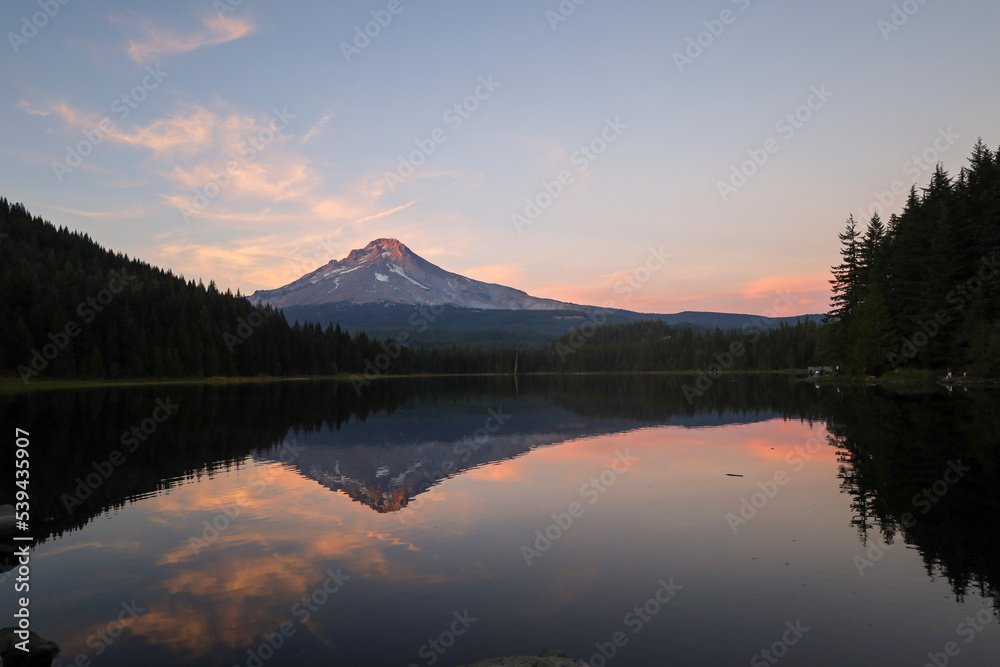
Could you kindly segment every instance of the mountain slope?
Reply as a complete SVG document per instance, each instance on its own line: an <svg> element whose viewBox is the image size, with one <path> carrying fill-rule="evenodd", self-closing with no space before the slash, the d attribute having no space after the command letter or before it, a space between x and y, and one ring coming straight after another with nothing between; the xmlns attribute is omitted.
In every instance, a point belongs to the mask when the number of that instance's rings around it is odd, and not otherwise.
<svg viewBox="0 0 1000 667"><path fill-rule="evenodd" d="M338 324L352 331L364 331L375 337L399 337L405 333L409 341L425 347L460 345L483 348L510 345L542 345L588 322L616 324L639 320L661 320L670 324L689 324L696 328L732 330L751 324L758 328L776 328L782 323L794 324L800 317L766 318L737 314L702 312L686 312L669 315L652 314L574 304L532 296L515 288L478 281L445 270L421 258L396 239L380 238L368 244L365 248L353 250L343 260L334 260L284 287L272 290L260 290L248 297L253 304L266 303L283 310L289 321L313 322L324 326Z"/></svg>
<svg viewBox="0 0 1000 667"><path fill-rule="evenodd" d="M480 282L445 270L421 258L397 240L382 238L371 242L365 248L353 250L344 260L334 260L288 285L274 290L258 290L248 297L253 304L268 303L279 308L294 306L313 306L331 303L350 304L390 303L414 305L432 305L449 304L460 308L518 310L553 310L576 309L581 307L554 300L533 297L520 290L495 284Z"/></svg>

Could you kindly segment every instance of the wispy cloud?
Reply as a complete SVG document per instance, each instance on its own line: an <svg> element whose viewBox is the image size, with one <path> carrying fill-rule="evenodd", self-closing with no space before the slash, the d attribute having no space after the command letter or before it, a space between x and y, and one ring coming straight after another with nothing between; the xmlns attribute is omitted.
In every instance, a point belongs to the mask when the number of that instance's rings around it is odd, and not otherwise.
<svg viewBox="0 0 1000 667"><path fill-rule="evenodd" d="M42 204L42 207L88 218L101 219L140 218L146 213L142 207L135 207L126 209L122 209L101 211L89 211Z"/></svg>
<svg viewBox="0 0 1000 667"><path fill-rule="evenodd" d="M148 19L137 17L112 17L113 21L124 27L126 31L139 34L136 38L130 38L128 54L136 62L143 64L167 54L177 54L190 52L200 48L230 42L252 34L256 28L252 21L233 15L210 15L203 19L201 29L191 33L184 33L161 26Z"/></svg>
<svg viewBox="0 0 1000 667"><path fill-rule="evenodd" d="M18 100L17 108L31 115L48 116L51 112L45 109L41 109L26 100L22 98Z"/></svg>
<svg viewBox="0 0 1000 667"><path fill-rule="evenodd" d="M193 155L208 149L216 140L216 134L224 123L216 114L198 105L188 105L171 115L157 119L145 126L137 126L131 131L120 131L113 134L119 141L152 150L155 156L162 158L169 158L175 155Z"/></svg>
<svg viewBox="0 0 1000 667"><path fill-rule="evenodd" d="M393 214L406 209L420 202L422 200L414 200L387 210L371 214L354 221L353 224L357 225L360 224L373 221Z"/></svg>
<svg viewBox="0 0 1000 667"><path fill-rule="evenodd" d="M335 116L338 104L332 108L318 120L300 140L300 144L304 145L317 136L322 133L323 129Z"/></svg>
<svg viewBox="0 0 1000 667"><path fill-rule="evenodd" d="M247 288L280 286L376 237L397 235L411 242L427 237L426 224L411 217L401 225L395 216L458 186L476 183L482 175L462 176L416 198L390 197L381 174L372 174L347 182L329 183L322 172L323 161L307 155L301 144L318 135L335 116L334 106L299 139L296 131L295 110L282 109L289 122L276 122L277 113L247 113L218 100L207 106L194 102L180 103L168 113L141 123L116 123L105 135L105 145L134 152L130 176L155 188L165 209L177 213L166 218L169 229L160 228L150 259L189 275L211 276L222 283ZM37 103L21 100L19 108L46 123L61 123L69 136L97 125L102 117L61 101ZM91 211L51 207L65 213L97 219L144 217L142 211ZM188 219L180 211L192 211Z"/></svg>
<svg viewBox="0 0 1000 667"><path fill-rule="evenodd" d="M64 101L44 103L34 103L22 98L17 102L17 108L30 115L45 117L55 116L63 120L65 124L74 128L92 127L98 124L102 118L100 114L92 113L71 107Z"/></svg>

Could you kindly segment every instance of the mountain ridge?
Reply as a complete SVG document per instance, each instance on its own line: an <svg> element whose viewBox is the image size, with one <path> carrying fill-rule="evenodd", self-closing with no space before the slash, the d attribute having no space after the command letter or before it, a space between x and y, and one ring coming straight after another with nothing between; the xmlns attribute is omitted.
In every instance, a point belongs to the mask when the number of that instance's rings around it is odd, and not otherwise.
<svg viewBox="0 0 1000 667"><path fill-rule="evenodd" d="M256 305L267 303L286 312L290 318L326 324L337 323L350 328L368 329L374 326L379 334L390 335L388 330L412 324L411 310L431 306L455 309L454 316L438 322L438 327L459 328L468 332L476 329L476 323L494 322L504 317L500 311L510 311L502 327L516 326L518 319L538 325L539 318L523 311L551 311L544 338L548 338L558 320L582 318L594 313L602 313L619 322L641 319L660 319L668 323L688 323L699 327L730 329L749 323L773 327L810 317L821 318L821 314L784 317L765 317L746 314L688 311L672 314L654 314L572 303L534 296L513 287L479 281L446 270L422 258L397 239L384 237L373 240L363 248L351 250L343 260L333 260L287 285L271 290L257 290L247 298ZM416 321L425 321L427 315L421 315Z"/></svg>
<svg viewBox="0 0 1000 667"><path fill-rule="evenodd" d="M343 260L333 260L287 285L271 290L257 290L247 298L256 305L268 303L277 308L293 306L317 306L329 304L349 304L354 305L384 303L420 306L452 305L464 308L490 310L558 310L594 308L529 295L522 290L498 284L479 281L446 270L424 259L395 238L379 238L360 249L353 249Z"/></svg>
<svg viewBox="0 0 1000 667"><path fill-rule="evenodd" d="M378 337L397 337L405 333L412 342L429 347L455 345L490 347L515 342L526 345L546 343L599 316L609 324L658 319L671 324L688 324L701 329L737 329L750 323L757 327L773 328L811 316L769 318L738 314L690 311L674 314L654 314L576 304L532 296L516 288L474 280L445 270L420 257L396 238L377 238L363 248L351 250L343 260L333 260L283 287L255 292L247 298L257 306L266 303L283 310L290 321L314 322L322 326L337 325Z"/></svg>

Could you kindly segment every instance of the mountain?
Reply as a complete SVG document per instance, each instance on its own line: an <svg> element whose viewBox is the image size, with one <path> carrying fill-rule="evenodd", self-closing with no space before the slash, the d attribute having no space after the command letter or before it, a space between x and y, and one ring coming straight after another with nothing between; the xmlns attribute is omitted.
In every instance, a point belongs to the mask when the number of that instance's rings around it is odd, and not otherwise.
<svg viewBox="0 0 1000 667"><path fill-rule="evenodd" d="M253 304L268 303L279 308L337 303L354 305L380 303L426 306L446 304L461 308L496 310L556 310L577 309L581 307L554 300L533 297L520 290L495 284L478 281L445 270L421 258L396 239L381 238L373 241L364 248L352 250L344 260L334 260L288 285L274 290L258 290L248 297Z"/></svg>
<svg viewBox="0 0 1000 667"><path fill-rule="evenodd" d="M47 473L31 479L34 492L33 545L84 527L95 519L145 498L166 492L197 474L221 472L248 458L276 462L379 511L400 509L431 486L473 467L517 456L531 449L591 435L616 433L656 423L687 427L751 422L769 418L822 419L827 411L820 392L801 382L789 394L787 381L779 377L745 378L729 392L710 392L690 406L679 388L689 379L673 376L521 377L518 390L509 379L459 378L403 378L358 395L349 383L319 381L223 384L180 383L170 386L169 398L182 409L158 427L155 437L127 455L128 474L115 473L89 491L81 480L94 472L93 462L107 456L107 442L118 441L124 424L138 424L149 415L149 407L164 396L164 386L136 385L124 402L115 391L88 392L88 401L67 401L64 391L0 392L0 431L13 432L16 427L46 422L46 437L31 441L33 468ZM515 415L474 451L475 432L488 416L487 406ZM0 540L0 578L16 564L11 543ZM0 466L0 489L15 489L14 466ZM737 395L738 413L728 410ZM185 411L185 405L204 408Z"/></svg>
<svg viewBox="0 0 1000 667"><path fill-rule="evenodd" d="M502 420L507 412L518 415L485 439L476 440L473 434L483 423L484 408L480 402L474 399L442 407L440 403L426 402L401 406L391 414L373 414L364 422L345 423L337 428L325 426L313 432L298 434L294 442L296 454L294 461L282 461L284 449L263 454L258 458L282 463L333 491L340 492L380 513L398 512L433 486L472 469L521 456L532 450L582 438L621 433L659 423L685 428L760 422L780 416L776 410L753 411L709 410L693 415L677 415L656 421L615 417L612 409L607 416L591 417L545 398L527 395L509 399L492 413Z"/></svg>
<svg viewBox="0 0 1000 667"><path fill-rule="evenodd" d="M782 323L794 324L803 317L768 318L741 314L702 312L687 312L665 315L574 304L532 296L511 287L477 281L445 270L421 258L396 239L381 238L369 243L365 248L352 250L344 260L334 260L280 289L255 291L248 299L255 304L269 304L283 311L288 320L340 326L379 338L406 336L424 348L456 344L485 348L512 344L531 345L545 344L588 322L618 324L640 320L661 320L669 324L687 324L696 329L738 329L749 323L762 328L775 328Z"/></svg>

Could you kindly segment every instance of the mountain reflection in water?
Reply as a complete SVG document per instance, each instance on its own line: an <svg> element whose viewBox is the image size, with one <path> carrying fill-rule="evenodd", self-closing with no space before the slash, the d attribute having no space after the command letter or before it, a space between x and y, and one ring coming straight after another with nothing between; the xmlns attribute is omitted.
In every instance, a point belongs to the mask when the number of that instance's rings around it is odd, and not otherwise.
<svg viewBox="0 0 1000 667"><path fill-rule="evenodd" d="M246 664L246 651L285 620L302 629L293 645L267 664L314 660L331 664L423 664L416 652L433 628L436 613L480 603L480 608L524 617L505 629L485 624L446 660L513 652L503 638L560 635L558 647L580 657L618 623L645 579L686 573L691 598L679 592L673 622L660 628L672 648L648 647L631 664L653 664L669 655L686 665L713 655L724 662L739 652L723 642L714 648L704 619L733 630L788 616L797 589L834 620L859 614L842 589L865 598L871 627L885 621L881 577L905 583L908 614L922 607L923 586L905 570L906 553L917 552L929 579L946 578L956 603L978 595L998 608L998 420L993 393L895 392L880 389L819 387L780 376L724 377L690 405L680 388L691 378L655 376L500 378L407 379L376 382L358 397L348 382L304 382L40 392L0 398L0 420L8 430L31 423L34 536L38 580L36 629L63 645L67 665L82 651L97 663ZM579 481L600 473L620 448L631 449L640 462L594 505L579 524L528 569L518 549L576 498ZM156 399L169 397L179 410L95 488L78 487L114 449L123 450L122 433L147 418ZM99 661L94 654L92 609L118 609L133 596L148 607ZM779 469L793 480L735 537L724 519ZM303 617L294 605L342 567L349 578L333 604ZM858 535L798 564L793 555L846 529ZM813 435L824 444L800 474L790 463L793 451ZM378 617L392 623L393 641L358 629ZM239 514L213 538L211 525L228 506ZM713 590L730 599L725 610L696 602ZM531 590L552 598L531 612L521 611ZM747 629L744 645L765 645L766 633ZM969 471L943 488L940 481L956 464ZM811 664L824 664L816 629ZM356 662L375 649L384 652L384 661ZM83 566L92 574L81 584L75 571ZM2 570L14 564L8 551Z"/></svg>

